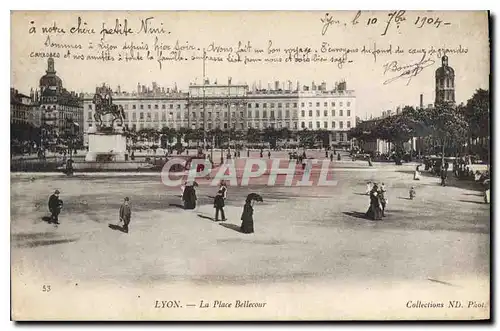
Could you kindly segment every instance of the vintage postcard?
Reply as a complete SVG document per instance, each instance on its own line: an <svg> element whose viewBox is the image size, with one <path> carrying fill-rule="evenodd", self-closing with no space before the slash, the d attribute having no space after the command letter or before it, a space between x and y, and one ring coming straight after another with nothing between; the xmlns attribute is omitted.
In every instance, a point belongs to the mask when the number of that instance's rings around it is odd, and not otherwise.
<svg viewBox="0 0 500 331"><path fill-rule="evenodd" d="M120 320L142 321L325 320L482 320L490 318L490 71L489 12L483 11L331 11L11 11L11 204L11 317L15 321Z"/></svg>

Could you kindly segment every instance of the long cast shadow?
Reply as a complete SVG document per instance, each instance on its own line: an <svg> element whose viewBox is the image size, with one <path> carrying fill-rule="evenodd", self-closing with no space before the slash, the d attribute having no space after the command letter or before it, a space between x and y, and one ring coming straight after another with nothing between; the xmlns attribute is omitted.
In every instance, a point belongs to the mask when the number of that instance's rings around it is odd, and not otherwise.
<svg viewBox="0 0 500 331"><path fill-rule="evenodd" d="M398 199L405 200L413 200L407 197L398 197Z"/></svg>
<svg viewBox="0 0 500 331"><path fill-rule="evenodd" d="M201 218L206 219L213 221L215 221L214 218L200 214L197 214L197 216Z"/></svg>
<svg viewBox="0 0 500 331"><path fill-rule="evenodd" d="M234 225L236 224L226 223L220 223L220 225L226 228L233 230L237 232L242 233L241 230L240 226Z"/></svg>
<svg viewBox="0 0 500 331"><path fill-rule="evenodd" d="M169 206L173 206L179 208L184 209L184 206L180 204L170 203Z"/></svg>
<svg viewBox="0 0 500 331"><path fill-rule="evenodd" d="M354 211L352 212L343 212L343 214L349 216L361 219L368 220L369 220L368 216L367 218L365 213L363 213Z"/></svg>
<svg viewBox="0 0 500 331"><path fill-rule="evenodd" d="M25 243L15 245L17 246L15 247L24 248L35 248L41 246L45 246L59 244L75 242L78 240L76 239L61 239L57 240L37 240Z"/></svg>
<svg viewBox="0 0 500 331"><path fill-rule="evenodd" d="M110 229L119 231L125 233L127 233L127 231L122 227L118 225L112 224L108 224L108 226Z"/></svg>
<svg viewBox="0 0 500 331"><path fill-rule="evenodd" d="M483 202L478 201L466 200L459 200L457 201L464 202L478 204L485 205L485 203Z"/></svg>

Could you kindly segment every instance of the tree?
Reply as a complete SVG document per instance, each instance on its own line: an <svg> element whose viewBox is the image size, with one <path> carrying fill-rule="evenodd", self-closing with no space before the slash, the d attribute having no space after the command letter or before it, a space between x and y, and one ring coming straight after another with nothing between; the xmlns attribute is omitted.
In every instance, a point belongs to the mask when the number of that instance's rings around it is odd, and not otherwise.
<svg viewBox="0 0 500 331"><path fill-rule="evenodd" d="M321 141L322 145L323 148L328 146L329 144L329 138L330 132L326 130L322 129L315 131L315 141Z"/></svg>
<svg viewBox="0 0 500 331"><path fill-rule="evenodd" d="M175 129L164 126L161 130L160 133L160 139L162 148L166 148L168 144L169 145L173 143L173 139L176 135Z"/></svg>
<svg viewBox="0 0 500 331"><path fill-rule="evenodd" d="M264 129L263 134L263 139L264 141L269 143L271 148L275 148L277 143L277 140L279 136L279 132L273 127L268 127Z"/></svg>
<svg viewBox="0 0 500 331"><path fill-rule="evenodd" d="M489 114L490 110L489 95L489 90L478 89L470 99L468 100L464 110L464 115L465 119L468 123L471 137L475 138L478 137L486 137L490 135L489 130Z"/></svg>
<svg viewBox="0 0 500 331"><path fill-rule="evenodd" d="M246 140L250 143L257 143L261 141L261 131L254 128L249 128L246 133Z"/></svg>
<svg viewBox="0 0 500 331"><path fill-rule="evenodd" d="M429 109L425 110L423 114L423 121L426 128L432 132L432 136L440 142L442 150L442 161L444 165L445 150L446 146L460 147L467 140L468 132L468 125L465 119L463 109L447 104L441 104Z"/></svg>

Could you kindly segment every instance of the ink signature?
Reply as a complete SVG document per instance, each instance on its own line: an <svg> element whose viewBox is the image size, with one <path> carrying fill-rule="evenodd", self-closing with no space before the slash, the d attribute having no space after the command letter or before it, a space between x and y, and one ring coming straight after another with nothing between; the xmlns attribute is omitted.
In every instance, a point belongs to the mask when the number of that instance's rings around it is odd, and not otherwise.
<svg viewBox="0 0 500 331"><path fill-rule="evenodd" d="M323 23L322 34L323 35L325 35L329 27L334 24L340 24L340 21L335 19L327 13L326 13L324 18L323 18L319 20Z"/></svg>
<svg viewBox="0 0 500 331"><path fill-rule="evenodd" d="M383 65L384 69L384 75L388 73L397 73L398 75L387 80L382 84L386 85L391 83L399 79L407 79L406 85L409 85L412 79L420 73L424 69L434 64L436 62L431 59L426 59L426 54L423 55L419 62L413 64L405 65L401 65L396 61L387 62L387 63Z"/></svg>

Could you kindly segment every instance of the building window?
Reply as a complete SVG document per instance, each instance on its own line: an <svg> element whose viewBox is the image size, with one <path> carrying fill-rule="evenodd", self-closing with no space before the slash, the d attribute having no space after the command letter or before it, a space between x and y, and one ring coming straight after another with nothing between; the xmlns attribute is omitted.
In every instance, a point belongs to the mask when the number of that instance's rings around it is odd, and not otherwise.
<svg viewBox="0 0 500 331"><path fill-rule="evenodd" d="M267 118L267 112L265 109L263 112L263 118Z"/></svg>
<svg viewBox="0 0 500 331"><path fill-rule="evenodd" d="M319 129L320 127L320 123L318 120L316 123L316 128Z"/></svg>
<svg viewBox="0 0 500 331"><path fill-rule="evenodd" d="M263 103L263 108L267 108L267 103Z"/></svg>
<svg viewBox="0 0 500 331"><path fill-rule="evenodd" d="M151 113L148 112L147 115L147 120L150 121L151 119Z"/></svg>
<svg viewBox="0 0 500 331"><path fill-rule="evenodd" d="M248 111L248 118L252 118L252 112L250 111Z"/></svg>
<svg viewBox="0 0 500 331"><path fill-rule="evenodd" d="M305 112L303 109L301 112L301 117L305 117Z"/></svg>
<svg viewBox="0 0 500 331"><path fill-rule="evenodd" d="M289 105L291 104L287 103L286 104L286 108L289 108Z"/></svg>
<svg viewBox="0 0 500 331"><path fill-rule="evenodd" d="M259 108L259 104L257 102L255 105L255 108Z"/></svg>
<svg viewBox="0 0 500 331"><path fill-rule="evenodd" d="M92 127L92 123L89 123L88 126L91 127Z"/></svg>
<svg viewBox="0 0 500 331"><path fill-rule="evenodd" d="M335 107L335 102L332 102L331 105L333 107Z"/></svg>
<svg viewBox="0 0 500 331"><path fill-rule="evenodd" d="M310 117L314 116L312 114L312 110L309 110L309 117Z"/></svg>
<svg viewBox="0 0 500 331"><path fill-rule="evenodd" d="M282 108L282 103L278 103L278 108Z"/></svg>
<svg viewBox="0 0 500 331"><path fill-rule="evenodd" d="M351 126L350 120L349 122L348 120L346 124L347 128L350 128Z"/></svg>
<svg viewBox="0 0 500 331"><path fill-rule="evenodd" d="M176 106L177 109L180 109L181 107L180 103L179 105L178 103Z"/></svg>
<svg viewBox="0 0 500 331"><path fill-rule="evenodd" d="M312 107L312 102L310 102L308 103L309 107Z"/></svg>
<svg viewBox="0 0 500 331"><path fill-rule="evenodd" d="M194 112L192 112L192 118L196 118L196 113Z"/></svg>
<svg viewBox="0 0 500 331"><path fill-rule="evenodd" d="M159 109L158 104L155 104L154 109Z"/></svg>
<svg viewBox="0 0 500 331"><path fill-rule="evenodd" d="M132 109L135 110L136 109L136 105L134 105L136 104L132 105Z"/></svg>
<svg viewBox="0 0 500 331"><path fill-rule="evenodd" d="M312 122L310 121L309 120L308 125L309 129L312 129Z"/></svg>
<svg viewBox="0 0 500 331"><path fill-rule="evenodd" d="M343 121L339 121L339 128L342 129L343 129Z"/></svg>
<svg viewBox="0 0 500 331"><path fill-rule="evenodd" d="M166 112L163 112L162 115L162 121L166 121Z"/></svg>
<svg viewBox="0 0 500 331"><path fill-rule="evenodd" d="M343 110L341 110L343 109L339 110L339 116L343 116Z"/></svg>
<svg viewBox="0 0 500 331"><path fill-rule="evenodd" d="M169 104L169 109L173 109L173 104Z"/></svg>
<svg viewBox="0 0 500 331"><path fill-rule="evenodd" d="M148 109L151 109L151 104L148 104Z"/></svg>
<svg viewBox="0 0 500 331"><path fill-rule="evenodd" d="M142 112L140 112L140 120L143 120L144 118L144 113Z"/></svg>
<svg viewBox="0 0 500 331"><path fill-rule="evenodd" d="M224 112L224 118L227 118L228 117L228 113L226 112Z"/></svg>
<svg viewBox="0 0 500 331"><path fill-rule="evenodd" d="M293 107L296 108L297 108L297 103L293 103Z"/></svg>
<svg viewBox="0 0 500 331"><path fill-rule="evenodd" d="M343 102L340 102L339 105L341 108L343 106Z"/></svg>
<svg viewBox="0 0 500 331"><path fill-rule="evenodd" d="M144 105L141 104L140 107L140 109L144 109Z"/></svg>
<svg viewBox="0 0 500 331"><path fill-rule="evenodd" d="M344 134L342 133L340 133L339 138L340 138L340 142L343 142L344 140Z"/></svg>
<svg viewBox="0 0 500 331"><path fill-rule="evenodd" d="M89 104L88 109L91 110L92 110L92 106L93 105Z"/></svg>
<svg viewBox="0 0 500 331"><path fill-rule="evenodd" d="M301 122L301 128L304 129L305 127L305 122Z"/></svg>
<svg viewBox="0 0 500 331"><path fill-rule="evenodd" d="M320 110L316 110L316 117L319 117L320 115Z"/></svg>
<svg viewBox="0 0 500 331"><path fill-rule="evenodd" d="M125 110L128 110L128 104L125 104L124 107Z"/></svg>
<svg viewBox="0 0 500 331"><path fill-rule="evenodd" d="M303 101L301 104L301 107L305 107L305 103Z"/></svg>
<svg viewBox="0 0 500 331"><path fill-rule="evenodd" d="M350 107L351 103L349 102L347 102L347 107Z"/></svg>
<svg viewBox="0 0 500 331"><path fill-rule="evenodd" d="M316 107L320 107L320 102L316 102Z"/></svg>
<svg viewBox="0 0 500 331"><path fill-rule="evenodd" d="M162 104L162 109L166 109L166 105L164 104Z"/></svg>
<svg viewBox="0 0 500 331"><path fill-rule="evenodd" d="M331 113L332 113L332 117L336 116L335 115L335 110L332 110Z"/></svg>
<svg viewBox="0 0 500 331"><path fill-rule="evenodd" d="M327 117L328 115L328 111L326 110L324 110L324 116Z"/></svg>
<svg viewBox="0 0 500 331"><path fill-rule="evenodd" d="M285 117L288 118L290 117L290 111L287 109L285 112Z"/></svg>
<svg viewBox="0 0 500 331"><path fill-rule="evenodd" d="M256 110L255 115L255 117L259 118L260 114L259 116L259 110Z"/></svg>
<svg viewBox="0 0 500 331"><path fill-rule="evenodd" d="M297 122L294 122L294 129L297 129Z"/></svg>
<svg viewBox="0 0 500 331"><path fill-rule="evenodd" d="M347 115L348 117L351 116L351 111L349 110L347 110Z"/></svg>
<svg viewBox="0 0 500 331"><path fill-rule="evenodd" d="M252 108L252 107L251 103L248 103L248 108Z"/></svg>
<svg viewBox="0 0 500 331"><path fill-rule="evenodd" d="M335 125L335 121L332 121L332 128L333 130L336 126Z"/></svg>
<svg viewBox="0 0 500 331"><path fill-rule="evenodd" d="M88 120L92 120L92 112L88 112Z"/></svg>
<svg viewBox="0 0 500 331"><path fill-rule="evenodd" d="M240 116L241 118L245 116L244 115L243 111L240 111Z"/></svg>
<svg viewBox="0 0 500 331"><path fill-rule="evenodd" d="M324 123L324 129L327 129L328 127L326 120Z"/></svg>
<svg viewBox="0 0 500 331"><path fill-rule="evenodd" d="M136 121L136 114L134 111L132 114L132 120L135 121Z"/></svg>

